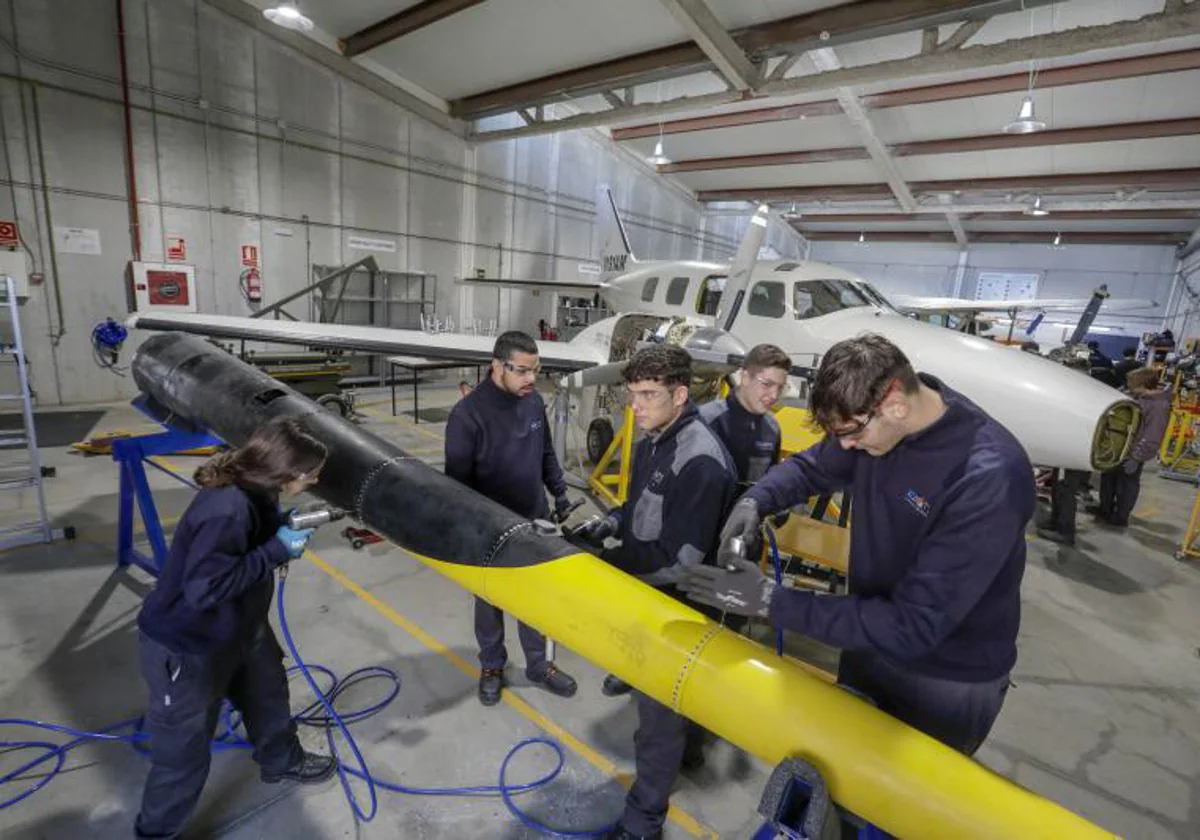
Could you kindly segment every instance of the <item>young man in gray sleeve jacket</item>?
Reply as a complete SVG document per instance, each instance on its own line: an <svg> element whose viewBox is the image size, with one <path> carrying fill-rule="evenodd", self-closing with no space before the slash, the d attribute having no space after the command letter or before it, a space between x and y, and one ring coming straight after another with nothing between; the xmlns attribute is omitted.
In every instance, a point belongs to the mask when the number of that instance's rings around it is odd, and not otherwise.
<svg viewBox="0 0 1200 840"><path fill-rule="evenodd" d="M681 597L674 586L686 572L714 558L720 524L735 492L735 474L730 456L688 397L692 359L681 347L661 346L638 351L623 372L637 427L646 433L635 449L627 503L583 529L578 536L600 546L606 537L619 537L621 545L601 551L602 559L675 597ZM635 738L636 778L628 793L624 814L608 837L613 840L661 839L671 789L682 765L690 727L689 720L640 692L637 696L639 725ZM610 675L606 694L619 681Z"/></svg>

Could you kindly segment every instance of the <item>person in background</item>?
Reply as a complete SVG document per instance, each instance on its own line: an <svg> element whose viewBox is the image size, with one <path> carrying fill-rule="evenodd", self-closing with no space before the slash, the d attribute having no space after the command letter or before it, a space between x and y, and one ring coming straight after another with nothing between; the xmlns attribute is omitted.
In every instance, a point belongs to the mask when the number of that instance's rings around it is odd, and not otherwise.
<svg viewBox="0 0 1200 840"><path fill-rule="evenodd" d="M196 470L195 479L201 488L176 527L168 559L154 589L146 598L138 617L140 664L150 697L144 727L150 738L151 765L135 827L137 838L174 838L182 831L200 796L210 768L210 744L224 697L242 714L262 781L323 782L336 772L335 759L303 751L292 716L282 651L268 621L275 570L301 556L312 531L289 529L278 504L281 496L293 496L316 484L327 454L325 446L302 430L295 420L285 419L258 428L245 446L217 456Z"/></svg>
<svg viewBox="0 0 1200 840"><path fill-rule="evenodd" d="M710 561L716 550L718 529L735 491L732 459L712 430L701 421L699 412L688 396L692 377L691 358L685 350L674 346L655 346L638 351L622 371L637 426L644 434L634 453L626 504L578 530L576 536L600 548L607 537L619 537L620 546L601 549L600 556L609 563L676 598L682 598L674 586L687 570ZM672 787L681 769L689 739L700 733L686 718L641 693L636 694L639 725L634 737L636 776L627 796L624 813L605 840L654 840L661 837ZM611 674L606 680L605 694L612 694L610 680L627 686Z"/></svg>
<svg viewBox="0 0 1200 840"><path fill-rule="evenodd" d="M1121 528L1127 527L1140 491L1140 480L1145 463L1156 457L1168 426L1171 406L1171 390L1160 384L1156 370L1144 367L1131 372L1127 378L1129 392L1138 402L1142 412L1142 421L1137 438L1126 459L1118 467L1101 474L1099 505L1087 508L1102 523Z"/></svg>
<svg viewBox="0 0 1200 840"><path fill-rule="evenodd" d="M738 482L737 492L739 496L761 478L780 457L782 436L779 424L771 412L787 386L791 363L790 357L774 344L760 344L750 350L738 375L738 387L724 400L715 400L700 406L700 416L726 447L733 460Z"/></svg>
<svg viewBox="0 0 1200 840"><path fill-rule="evenodd" d="M1100 349L1098 341L1094 340L1087 342L1089 352L1089 361L1092 368L1103 368L1110 369L1114 366L1112 360L1107 357Z"/></svg>
<svg viewBox="0 0 1200 840"><path fill-rule="evenodd" d="M501 504L518 515L530 519L547 519L549 514L545 491L553 493L557 515L570 508L564 477L553 448L544 402L534 388L540 365L537 345L528 334L513 330L500 335L494 344L490 375L454 406L447 421L445 444L445 474ZM476 596L474 616L475 635L480 648L481 673L478 694L482 705L492 706L500 701L507 659L503 611ZM521 622L518 635L526 658L526 678L560 697L572 697L578 688L575 680L548 660L545 636Z"/></svg>
<svg viewBox="0 0 1200 840"><path fill-rule="evenodd" d="M1143 366L1136 358L1136 347L1128 346L1122 350L1122 359L1114 364L1114 370L1117 380L1117 386L1124 389L1127 385L1127 378L1128 374Z"/></svg>
<svg viewBox="0 0 1200 840"><path fill-rule="evenodd" d="M970 401L930 375L916 373L902 351L883 336L868 334L836 343L822 358L810 399L814 420L828 433L825 440L773 467L733 508L722 531L718 565L691 567L679 587L698 602L743 615L765 617L775 627L800 633L842 650L837 682L870 698L884 711L969 756L984 742L1001 708L1016 659L1026 547L1025 527L1036 505L1031 465L1023 447L1007 430ZM735 538L746 541L769 514L843 488L852 488L858 516L851 531L849 595L832 595L778 586L752 561L739 555Z"/></svg>
<svg viewBox="0 0 1200 840"><path fill-rule="evenodd" d="M1067 469L1055 469L1050 488L1050 510L1047 517L1036 525L1036 532L1040 538L1062 545L1073 546L1075 542L1078 498L1081 493L1087 492L1091 475L1090 471ZM1063 361L1067 367L1101 380L1100 375L1111 374L1112 370L1092 367L1090 360L1072 354Z"/></svg>

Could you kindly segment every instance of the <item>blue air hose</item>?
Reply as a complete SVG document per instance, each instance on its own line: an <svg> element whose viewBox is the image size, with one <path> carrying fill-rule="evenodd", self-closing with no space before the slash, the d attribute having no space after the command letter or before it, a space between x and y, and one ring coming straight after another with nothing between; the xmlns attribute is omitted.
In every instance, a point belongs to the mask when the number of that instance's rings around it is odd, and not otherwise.
<svg viewBox="0 0 1200 840"><path fill-rule="evenodd" d="M348 727L383 710L400 694L401 678L394 670L381 666L369 666L355 670L340 680L328 667L306 664L300 655L291 636L284 605L286 574L281 574L278 581L277 611L284 642L296 664L287 671L289 677L300 673L317 699L292 717L297 724L325 729L331 753L338 761L338 773L347 801L358 820L371 821L378 809L376 789L410 795L431 796L500 796L510 813L527 828L542 834L571 840L601 836L610 830L611 826L595 831L568 831L552 829L524 813L512 797L541 788L557 778L565 764L565 754L558 742L542 737L526 738L512 747L501 762L497 784L468 787L436 788L411 787L374 778ZM142 730L143 719L139 716L92 733L31 719L0 718L0 726L20 726L72 737L64 744L33 740L0 741L0 755L25 750L42 750L40 754L14 770L0 776L0 789L17 781L37 779L31 787L0 802L0 811L15 805L42 790L62 772L69 751L94 741L126 743L145 756L150 754L143 743L150 737ZM556 754L556 765L542 777L523 784L510 784L507 780L508 766L519 753L537 744L549 747ZM337 698L355 684L383 678L392 684L385 698L361 709L339 712L335 707ZM251 745L236 731L242 720L227 703L223 709L221 732L212 741L213 752L235 749L249 749ZM340 732L350 747L357 767L344 766L333 732ZM364 809L350 786L350 777L366 782L370 805ZM26 774L52 761L50 770L31 777ZM322 690L314 673L329 682L329 689Z"/></svg>
<svg viewBox="0 0 1200 840"><path fill-rule="evenodd" d="M768 538L774 569L775 582L777 586L782 586L782 576L780 559L773 527L768 526L765 530ZM776 634L776 651L779 656L783 656L783 629L777 629Z"/></svg>

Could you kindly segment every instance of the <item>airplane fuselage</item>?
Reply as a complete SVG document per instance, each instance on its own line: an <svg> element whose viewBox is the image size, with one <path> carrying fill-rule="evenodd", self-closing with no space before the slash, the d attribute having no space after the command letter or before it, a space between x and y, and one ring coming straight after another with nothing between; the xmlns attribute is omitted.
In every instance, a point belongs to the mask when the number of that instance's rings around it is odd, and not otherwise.
<svg viewBox="0 0 1200 840"><path fill-rule="evenodd" d="M1018 351L995 342L922 323L899 313L870 283L846 269L819 262L778 260L757 262L729 331L748 347L767 342L781 346L798 365L812 365L838 341L866 332L876 332L898 344L919 371L930 374L961 392L1002 423L1023 443L1033 462L1088 470L1114 460L1117 435L1106 436L1106 430L1129 422L1129 403L1114 389L1046 359ZM712 324L728 265L692 262L639 263L635 270L609 280L600 293L615 312L682 318L695 323ZM610 319L590 327L575 340L598 345L612 336Z"/></svg>

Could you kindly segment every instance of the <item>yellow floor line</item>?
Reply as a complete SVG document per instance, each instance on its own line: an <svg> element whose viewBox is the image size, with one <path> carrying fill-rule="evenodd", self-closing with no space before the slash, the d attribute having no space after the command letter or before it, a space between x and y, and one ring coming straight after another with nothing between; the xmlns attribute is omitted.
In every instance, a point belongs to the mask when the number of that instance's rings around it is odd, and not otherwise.
<svg viewBox="0 0 1200 840"><path fill-rule="evenodd" d="M312 551L306 551L305 556L324 572L348 589L386 618L445 659L458 670L474 681L478 679L479 671L477 667L463 659L442 642L377 598L353 580ZM509 688L502 693L502 701L608 776L616 778L625 788L632 782L626 774L619 774L616 764L534 708ZM695 837L717 838L717 834L682 809L672 806L668 813L668 819Z"/></svg>
<svg viewBox="0 0 1200 840"><path fill-rule="evenodd" d="M377 598L352 579L311 550L305 550L305 556L324 572L348 589L390 621L446 660L458 670L474 681L480 676L478 668L460 657L442 642ZM620 774L613 762L531 706L509 688L502 692L502 700L513 709L608 776L614 778L627 788L632 781L627 774ZM719 836L690 814L672 805L666 818L693 836L714 839ZM177 473L179 469L165 457L159 457L161 465Z"/></svg>

